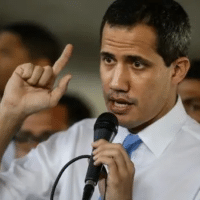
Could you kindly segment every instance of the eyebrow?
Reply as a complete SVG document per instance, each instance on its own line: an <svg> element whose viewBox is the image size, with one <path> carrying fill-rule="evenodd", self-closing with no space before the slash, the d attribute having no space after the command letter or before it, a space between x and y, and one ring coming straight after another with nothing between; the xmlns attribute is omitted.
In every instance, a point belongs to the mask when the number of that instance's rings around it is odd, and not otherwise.
<svg viewBox="0 0 200 200"><path fill-rule="evenodd" d="M143 63L144 64L146 64L150 66L153 64L152 62L140 56L136 55L127 55L125 56L124 56L126 60L130 60L134 62L135 61L139 61ZM114 59L116 59L114 54L110 54L112 53L102 51L101 53L100 51L100 56L107 57Z"/></svg>
<svg viewBox="0 0 200 200"><path fill-rule="evenodd" d="M105 57L109 57L113 59L115 59L115 58L114 54L110 54L112 53L102 51L101 53L100 51L100 56Z"/></svg>

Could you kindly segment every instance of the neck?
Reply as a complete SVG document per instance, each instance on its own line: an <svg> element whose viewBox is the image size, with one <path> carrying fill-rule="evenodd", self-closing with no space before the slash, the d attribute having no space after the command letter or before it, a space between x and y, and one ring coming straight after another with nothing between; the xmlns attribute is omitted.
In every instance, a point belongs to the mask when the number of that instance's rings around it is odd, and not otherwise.
<svg viewBox="0 0 200 200"><path fill-rule="evenodd" d="M136 134L144 129L150 125L157 121L164 116L172 109L173 109L173 108L177 102L178 98L178 95L176 95L174 99L170 101L167 101L170 103L166 103L169 105L165 107L167 108L166 109L162 109L158 114L149 120L135 127L129 129L130 132Z"/></svg>

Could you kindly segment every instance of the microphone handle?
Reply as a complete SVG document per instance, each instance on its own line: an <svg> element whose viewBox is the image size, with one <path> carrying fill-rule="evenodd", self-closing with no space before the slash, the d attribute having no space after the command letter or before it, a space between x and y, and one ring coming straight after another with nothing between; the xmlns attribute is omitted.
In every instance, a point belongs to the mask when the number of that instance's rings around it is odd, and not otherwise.
<svg viewBox="0 0 200 200"><path fill-rule="evenodd" d="M93 184L95 187L97 183L98 182L101 171L103 165L102 164L98 166L96 166L94 165L93 154L90 159L89 166L88 168L91 169L87 171L87 174L85 180L86 185L90 179L91 182L92 180L92 182L89 183L92 184L93 181Z"/></svg>
<svg viewBox="0 0 200 200"><path fill-rule="evenodd" d="M82 200L90 200L93 194L95 186L96 186L99 179L99 178L103 165L95 166L94 164L93 155L92 153L90 160L88 169L86 174L84 191ZM112 142L116 134L116 133L111 130L113 129L110 129L101 124L99 125L101 126L97 125L99 127L95 129L94 134L94 141L96 141L100 139L104 139L110 142Z"/></svg>
<svg viewBox="0 0 200 200"><path fill-rule="evenodd" d="M93 185L96 186L97 182L98 182L101 170L103 165L102 164L98 166L95 166L94 164L93 155L91 155L91 156L88 169L86 175L85 182L87 185L87 181L90 180L94 182ZM96 141L100 139L104 139L110 142L114 139L115 135L114 131L113 133L109 130L105 128L100 128L102 129L97 129L95 130L95 134L94 141Z"/></svg>

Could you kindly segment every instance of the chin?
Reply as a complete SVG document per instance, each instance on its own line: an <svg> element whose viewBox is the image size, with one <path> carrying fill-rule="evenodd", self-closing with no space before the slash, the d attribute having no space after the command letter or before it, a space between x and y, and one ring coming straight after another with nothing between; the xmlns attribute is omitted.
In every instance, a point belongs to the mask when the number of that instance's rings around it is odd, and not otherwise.
<svg viewBox="0 0 200 200"><path fill-rule="evenodd" d="M127 128L128 128L128 129L133 127L135 123L134 121L130 121L130 120L124 118L124 116L118 116L117 114L118 121L120 126Z"/></svg>
<svg viewBox="0 0 200 200"><path fill-rule="evenodd" d="M134 129L138 130L136 129L141 129L142 131L143 127L144 129L143 124L146 124L141 120L135 119L133 119L129 120L131 119L126 119L125 116L117 116L119 123L119 125L126 128L130 130L133 129L134 131Z"/></svg>

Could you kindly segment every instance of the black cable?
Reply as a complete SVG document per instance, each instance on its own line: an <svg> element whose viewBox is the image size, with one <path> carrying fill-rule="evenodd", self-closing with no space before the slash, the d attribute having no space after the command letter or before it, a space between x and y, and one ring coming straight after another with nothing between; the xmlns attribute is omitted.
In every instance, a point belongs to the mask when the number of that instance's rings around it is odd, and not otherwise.
<svg viewBox="0 0 200 200"><path fill-rule="evenodd" d="M71 164L80 159L86 158L90 158L92 156L90 155L81 155L83 156L79 156L73 159L66 164L64 166L59 173L53 185L50 197L50 200L53 200L54 195L56 187L58 183L58 182L66 168Z"/></svg>

